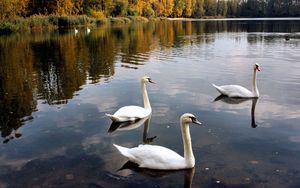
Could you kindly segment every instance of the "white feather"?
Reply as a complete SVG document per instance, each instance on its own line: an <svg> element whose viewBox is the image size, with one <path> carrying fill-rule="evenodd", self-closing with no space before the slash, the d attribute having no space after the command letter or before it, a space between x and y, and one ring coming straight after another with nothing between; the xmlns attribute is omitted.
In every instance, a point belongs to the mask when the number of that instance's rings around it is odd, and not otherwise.
<svg viewBox="0 0 300 188"><path fill-rule="evenodd" d="M189 123L194 122L192 123L201 124L196 119L194 115L187 113L182 115L180 119L181 123L181 129L183 141L184 149L184 158L177 153L165 147L156 145L139 145L138 147L130 148L123 147L115 144L114 145L119 151L122 155L126 157L130 161L135 163L139 165L139 167L144 168L163 170L177 170L182 169L193 168L195 164L195 161L192 149L191 140L189 129Z"/></svg>
<svg viewBox="0 0 300 188"><path fill-rule="evenodd" d="M246 98L255 98L259 97L259 92L257 87L256 78L256 72L257 70L260 71L258 63L253 66L253 85L252 87L253 91L251 91L239 85L228 85L218 86L214 84L212 84L220 93L229 97Z"/></svg>
<svg viewBox="0 0 300 188"><path fill-rule="evenodd" d="M145 83L150 82L152 82L149 77L146 76L141 79L141 86L143 97L144 103L144 107L129 105L131 106L126 106L119 109L113 114L105 114L113 121L117 122L136 121L134 120L145 118L149 116L152 112L151 106L149 100L146 88Z"/></svg>

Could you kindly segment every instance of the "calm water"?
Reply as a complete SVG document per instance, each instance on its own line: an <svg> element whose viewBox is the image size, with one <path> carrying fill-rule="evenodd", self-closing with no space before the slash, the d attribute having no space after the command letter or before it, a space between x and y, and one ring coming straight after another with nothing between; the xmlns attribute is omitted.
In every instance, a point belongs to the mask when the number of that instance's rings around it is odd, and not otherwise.
<svg viewBox="0 0 300 188"><path fill-rule="evenodd" d="M163 22L111 28L106 27L94 28L88 35L83 28L76 36L70 31L63 31L52 33L37 33L29 35L0 36L0 129L1 133L0 156L0 187L181 187L300 187L300 20L251 20L239 20L241 21ZM191 126L191 133L196 164L194 169L185 171L165 172L131 168L119 169L128 161L119 154L112 145L113 143L130 147L143 143L163 145L183 154L183 149L179 124L180 114L190 112L196 115L205 126ZM153 111L151 120L133 125L117 127L110 127L111 122L104 113L112 113L120 107L129 104L142 105L139 80L143 75L149 75L158 84L148 85L148 92ZM219 94L210 84L239 84L251 89L252 67L253 63L260 63L262 71L258 73L258 86L262 96L257 100L231 100L225 98L215 101Z"/></svg>

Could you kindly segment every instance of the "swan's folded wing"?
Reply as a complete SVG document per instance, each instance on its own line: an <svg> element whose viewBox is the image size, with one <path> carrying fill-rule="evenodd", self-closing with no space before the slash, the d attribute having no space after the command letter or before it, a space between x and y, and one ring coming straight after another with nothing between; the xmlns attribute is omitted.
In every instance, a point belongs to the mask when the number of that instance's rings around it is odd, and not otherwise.
<svg viewBox="0 0 300 188"><path fill-rule="evenodd" d="M218 91L225 95L229 96L230 97L253 97L253 93L247 89L241 86L237 85L223 85L218 87Z"/></svg>
<svg viewBox="0 0 300 188"><path fill-rule="evenodd" d="M178 169L182 168L185 164L185 162L184 158L175 152L167 148L161 146L151 145L139 145L139 146L130 150L130 154L134 157L135 163L139 164L139 166L143 168L160 169L164 170L165 169L169 169L167 170L174 169Z"/></svg>
<svg viewBox="0 0 300 188"><path fill-rule="evenodd" d="M151 110L143 108L144 107L136 106L126 106L121 108L114 114L115 116L124 117L141 118L143 118L149 116L151 114Z"/></svg>

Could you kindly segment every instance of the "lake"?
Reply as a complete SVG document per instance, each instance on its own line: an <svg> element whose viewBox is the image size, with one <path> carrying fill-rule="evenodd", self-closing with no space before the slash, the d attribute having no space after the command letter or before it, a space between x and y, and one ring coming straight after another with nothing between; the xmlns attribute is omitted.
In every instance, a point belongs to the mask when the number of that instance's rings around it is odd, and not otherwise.
<svg viewBox="0 0 300 188"><path fill-rule="evenodd" d="M82 27L76 35L73 31L39 32L28 34L17 34L0 37L0 129L1 133L0 154L0 187L169 187L286 187L291 188L300 187L300 19L248 20L237 20L187 21L165 21L119 26L92 28L90 34ZM178 118L185 112L193 113L205 126L190 126L194 154L196 161L195 169L179 171L156 171L123 166L128 161L113 147L113 143L131 148L141 144L163 145L183 155L183 148ZM147 88L153 112L149 120L138 122L134 125L111 125L111 121L104 113L113 113L119 108L126 105L144 105L140 89L140 79L145 75L149 75L156 84L148 84ZM257 80L260 96L258 100L247 100L222 98L212 84L238 84L250 89L252 85L252 66L259 62L261 69L257 76Z"/></svg>

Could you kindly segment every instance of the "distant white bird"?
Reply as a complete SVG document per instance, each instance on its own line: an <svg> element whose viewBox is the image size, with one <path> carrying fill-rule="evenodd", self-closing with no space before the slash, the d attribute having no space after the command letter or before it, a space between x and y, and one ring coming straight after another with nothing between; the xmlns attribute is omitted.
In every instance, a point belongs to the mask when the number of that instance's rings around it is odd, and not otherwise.
<svg viewBox="0 0 300 188"><path fill-rule="evenodd" d="M151 79L150 77L146 76L142 78L140 83L141 85L141 89L143 97L144 105L144 107L136 106L125 106L116 111L113 115L109 114L106 114L112 121L117 122L135 121L135 120L144 118L149 116L152 112L152 110L148 96L146 88L146 83L154 83Z"/></svg>
<svg viewBox="0 0 300 188"><path fill-rule="evenodd" d="M228 85L218 86L214 84L212 84L220 93L229 97L246 98L258 98L259 96L259 92L257 87L256 78L256 71L260 71L259 64L255 63L253 67L253 84L252 91L250 91L247 89L239 85Z"/></svg>
<svg viewBox="0 0 300 188"><path fill-rule="evenodd" d="M89 34L91 30L89 30L91 29L87 27L87 34Z"/></svg>
<svg viewBox="0 0 300 188"><path fill-rule="evenodd" d="M78 32L78 31L75 27L74 30L75 36Z"/></svg>
<svg viewBox="0 0 300 188"><path fill-rule="evenodd" d="M189 113L184 113L180 118L180 123L183 142L184 150L184 158L177 153L172 150L162 146L154 145L139 145L138 147L130 148L123 147L115 144L114 145L119 151L122 155L126 157L132 162L138 164L140 168L145 168L161 170L176 170L193 168L195 164L195 160L192 149L191 136L190 137L189 123L201 124L194 115Z"/></svg>

